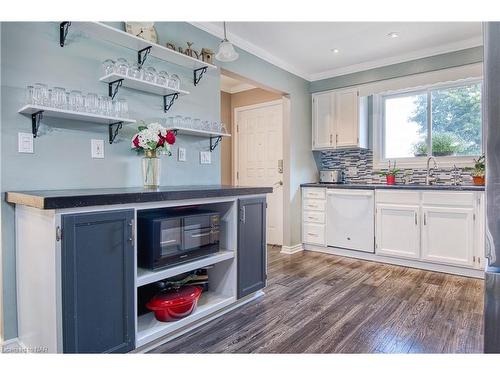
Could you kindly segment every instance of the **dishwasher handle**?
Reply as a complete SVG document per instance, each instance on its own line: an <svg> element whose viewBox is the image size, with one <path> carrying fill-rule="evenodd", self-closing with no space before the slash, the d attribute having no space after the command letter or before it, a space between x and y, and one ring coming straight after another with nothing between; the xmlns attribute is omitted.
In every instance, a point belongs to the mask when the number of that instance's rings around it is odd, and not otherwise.
<svg viewBox="0 0 500 375"><path fill-rule="evenodd" d="M360 196L373 197L373 191L358 191L354 190L348 191L342 191L328 190L327 193L327 195L333 195L352 196Z"/></svg>

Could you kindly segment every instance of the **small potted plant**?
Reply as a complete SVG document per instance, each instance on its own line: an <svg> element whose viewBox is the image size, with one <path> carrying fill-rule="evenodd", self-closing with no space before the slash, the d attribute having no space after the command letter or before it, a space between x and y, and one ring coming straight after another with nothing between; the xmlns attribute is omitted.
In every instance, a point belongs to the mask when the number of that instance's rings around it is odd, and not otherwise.
<svg viewBox="0 0 500 375"><path fill-rule="evenodd" d="M171 147L175 142L176 138L174 133L170 130L168 130L158 123L152 123L145 126L143 125L138 127L138 133L132 137L132 149L145 153L142 162L143 182L144 188L157 188L159 185L160 171L159 154L165 154L171 157Z"/></svg>
<svg viewBox="0 0 500 375"><path fill-rule="evenodd" d="M485 185L485 154L481 155L478 159L474 159L474 167L470 169L472 169L472 173L473 181L474 185Z"/></svg>
<svg viewBox="0 0 500 375"><path fill-rule="evenodd" d="M380 171L379 174L381 176L385 176L387 185L394 185L396 181L395 180L396 174L400 172L400 169L396 168L396 162L394 162L394 164L391 168L391 161L389 161L388 170L386 171Z"/></svg>

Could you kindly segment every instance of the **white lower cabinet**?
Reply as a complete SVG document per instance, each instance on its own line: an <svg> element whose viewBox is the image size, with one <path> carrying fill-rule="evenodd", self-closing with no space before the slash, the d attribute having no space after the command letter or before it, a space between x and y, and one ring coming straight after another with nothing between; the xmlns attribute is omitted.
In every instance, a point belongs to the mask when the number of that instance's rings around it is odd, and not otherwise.
<svg viewBox="0 0 500 375"><path fill-rule="evenodd" d="M426 261L454 265L470 267L474 267L474 245L473 241L474 235L474 208L450 207L436 207L423 205L422 210L423 215L422 228L422 259Z"/></svg>
<svg viewBox="0 0 500 375"><path fill-rule="evenodd" d="M326 246L326 226L325 222L326 210L326 188L302 188L302 242L307 244L323 246Z"/></svg>
<svg viewBox="0 0 500 375"><path fill-rule="evenodd" d="M377 204L376 217L376 253L382 255L399 257L404 258L418 259L420 256L420 242L419 219L419 206L411 205Z"/></svg>

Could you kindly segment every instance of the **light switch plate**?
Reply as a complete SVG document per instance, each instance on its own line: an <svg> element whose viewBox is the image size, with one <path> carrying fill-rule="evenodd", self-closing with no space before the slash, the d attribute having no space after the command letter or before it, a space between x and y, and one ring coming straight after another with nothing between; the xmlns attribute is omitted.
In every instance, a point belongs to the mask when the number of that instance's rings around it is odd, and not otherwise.
<svg viewBox="0 0 500 375"><path fill-rule="evenodd" d="M211 153L208 151L200 151L200 163L203 164L211 164Z"/></svg>
<svg viewBox="0 0 500 375"><path fill-rule="evenodd" d="M178 153L178 161L186 162L186 149L184 148L180 148L179 146Z"/></svg>
<svg viewBox="0 0 500 375"><path fill-rule="evenodd" d="M23 133L19 132L18 135L18 152L21 153L34 153L33 146L33 134L31 133Z"/></svg>
<svg viewBox="0 0 500 375"><path fill-rule="evenodd" d="M92 139L91 142L91 156L92 158L103 159L104 157L104 140L96 139Z"/></svg>

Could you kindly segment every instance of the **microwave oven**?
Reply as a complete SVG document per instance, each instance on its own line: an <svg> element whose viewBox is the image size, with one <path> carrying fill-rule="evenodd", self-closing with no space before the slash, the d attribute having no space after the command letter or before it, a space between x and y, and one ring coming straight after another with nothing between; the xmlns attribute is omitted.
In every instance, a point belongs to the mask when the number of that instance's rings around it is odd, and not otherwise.
<svg viewBox="0 0 500 375"><path fill-rule="evenodd" d="M162 210L145 213L138 213L137 239L138 243L138 267L155 270L162 268L166 268L214 253L219 252L219 226L220 214L214 211L194 209Z"/></svg>

